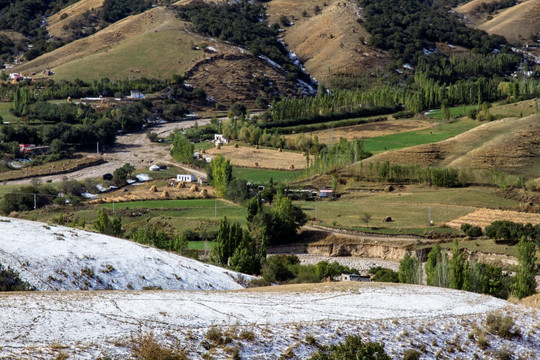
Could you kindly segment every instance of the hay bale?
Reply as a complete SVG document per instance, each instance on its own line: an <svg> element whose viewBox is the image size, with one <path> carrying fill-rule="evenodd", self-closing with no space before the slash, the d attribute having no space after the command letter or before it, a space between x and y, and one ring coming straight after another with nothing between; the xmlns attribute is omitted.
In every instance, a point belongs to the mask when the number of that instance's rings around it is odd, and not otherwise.
<svg viewBox="0 0 540 360"><path fill-rule="evenodd" d="M392 217L388 216L386 216L383 220L383 222L393 222L393 221Z"/></svg>
<svg viewBox="0 0 540 360"><path fill-rule="evenodd" d="M208 196L208 192L207 189L202 189L200 193L200 196L204 198L206 198Z"/></svg>
<svg viewBox="0 0 540 360"><path fill-rule="evenodd" d="M234 148L238 148L239 147L237 143L235 143L234 146Z"/></svg>
<svg viewBox="0 0 540 360"><path fill-rule="evenodd" d="M158 190L156 186L154 185L150 188L149 192L150 190L150 193L158 192Z"/></svg>
<svg viewBox="0 0 540 360"><path fill-rule="evenodd" d="M278 152L282 152L282 148L278 148Z"/></svg>
<svg viewBox="0 0 540 360"><path fill-rule="evenodd" d="M259 145L255 145L255 149L259 149Z"/></svg>
<svg viewBox="0 0 540 360"><path fill-rule="evenodd" d="M259 166L258 162L255 162L254 165L255 167L259 167Z"/></svg>
<svg viewBox="0 0 540 360"><path fill-rule="evenodd" d="M289 169L290 170L294 170L295 169L294 164L290 164Z"/></svg>
<svg viewBox="0 0 540 360"><path fill-rule="evenodd" d="M385 186L384 192L391 192L395 190L394 186L390 185L386 187Z"/></svg>
<svg viewBox="0 0 540 360"><path fill-rule="evenodd" d="M198 192L199 190L198 186L196 185L192 185L190 189L190 192Z"/></svg>
<svg viewBox="0 0 540 360"><path fill-rule="evenodd" d="M186 182L182 181L178 183L177 188L180 189L185 187L185 183Z"/></svg>
<svg viewBox="0 0 540 360"><path fill-rule="evenodd" d="M166 191L163 191L161 195L160 196L161 199L168 199L170 198L170 194Z"/></svg>
<svg viewBox="0 0 540 360"><path fill-rule="evenodd" d="M205 150L203 147L200 152L202 153L200 154L205 154Z"/></svg>
<svg viewBox="0 0 540 360"><path fill-rule="evenodd" d="M221 145L217 144L216 147L217 150L221 149Z"/></svg>
<svg viewBox="0 0 540 360"><path fill-rule="evenodd" d="M306 156L306 152L302 152L302 156Z"/></svg>

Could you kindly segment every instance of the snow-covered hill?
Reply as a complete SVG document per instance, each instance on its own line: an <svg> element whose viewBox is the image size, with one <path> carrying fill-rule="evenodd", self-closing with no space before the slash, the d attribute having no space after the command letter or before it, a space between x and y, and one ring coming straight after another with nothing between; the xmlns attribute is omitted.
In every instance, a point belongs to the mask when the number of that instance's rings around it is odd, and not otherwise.
<svg viewBox="0 0 540 360"><path fill-rule="evenodd" d="M364 340L384 343L386 351L393 359L401 359L407 349L421 350L422 359L444 358L449 359L499 359L497 352L507 348L517 358L533 360L540 352L540 319L538 310L515 305L487 296L441 288L407 285L348 282L308 285L284 286L236 291L100 291L7 293L0 294L0 358L52 359L61 351L71 359L127 358L130 353L130 339L152 334L159 343L169 346L178 345L186 351L189 359L200 359L209 352L212 359L229 359L236 348L241 359L277 359L287 352L295 359L306 359L321 346L339 342L349 335L360 335ZM487 346L479 346L478 334L486 329L486 313L497 311L512 316L522 336L510 339L486 333Z"/></svg>
<svg viewBox="0 0 540 360"><path fill-rule="evenodd" d="M184 290L230 290L243 288L238 282L244 275L129 241L91 232L66 227L10 218L0 218L0 263L16 270L22 279L34 286L38 290L73 290L86 289L90 290L107 289L119 290L153 288Z"/></svg>

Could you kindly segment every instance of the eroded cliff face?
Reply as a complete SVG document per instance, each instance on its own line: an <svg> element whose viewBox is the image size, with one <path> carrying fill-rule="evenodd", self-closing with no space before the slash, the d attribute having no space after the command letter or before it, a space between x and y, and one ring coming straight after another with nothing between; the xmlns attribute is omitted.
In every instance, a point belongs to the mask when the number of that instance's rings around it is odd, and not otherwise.
<svg viewBox="0 0 540 360"><path fill-rule="evenodd" d="M373 258L395 261L400 261L406 253L413 255L422 260L427 256L429 249L411 250L409 246L405 246L402 244L390 245L392 244L378 244L365 243L361 244L293 244L285 246L275 247L269 249L268 254L290 253L318 255L334 257L352 256L356 257Z"/></svg>

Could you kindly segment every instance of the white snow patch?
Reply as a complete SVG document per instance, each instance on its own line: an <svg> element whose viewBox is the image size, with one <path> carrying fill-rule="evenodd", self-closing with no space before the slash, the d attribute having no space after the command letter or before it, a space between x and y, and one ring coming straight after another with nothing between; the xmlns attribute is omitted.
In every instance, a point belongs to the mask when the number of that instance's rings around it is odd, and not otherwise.
<svg viewBox="0 0 540 360"><path fill-rule="evenodd" d="M151 247L138 244L130 241L77 229L17 219L2 218L0 220L0 233L2 237L0 244L0 263L19 272L21 278L39 290L72 290L87 289L91 290L104 289L121 290L151 288L197 290L227 290L243 288L235 279L244 276L247 280L251 277L197 261Z"/></svg>
<svg viewBox="0 0 540 360"><path fill-rule="evenodd" d="M438 350L443 358L473 358L475 354L484 354L475 342L468 339L473 324L483 325L485 313L502 309L514 316L516 326L521 329L522 337L514 340L506 340L489 334L490 349L510 348L516 354L532 359L540 350L539 311L531 309L526 310L492 297L440 288L389 284L368 284L346 289L329 288L316 291L284 290L225 292L156 291L108 292L21 293L3 294L0 303L0 323L3 333L0 357L16 357L22 354L39 354L42 358L53 351L51 344L56 343L65 346L64 353L75 354L77 359L90 359L105 355L116 358L125 358L130 350L125 345L129 337L152 332L161 343L178 340L190 354L189 358L200 358L206 352L201 345L209 328L216 326L224 331L230 329L251 331L255 336L255 341L234 340L229 346L239 346L241 359L261 359L261 353L268 359L276 359L290 347L300 360L309 357L317 348L306 343L306 336L313 336L319 344L326 345L343 341L347 335L360 335L364 340L382 342L391 358L402 358L405 349L425 347L424 358L434 358ZM212 354L215 359L231 358L219 346Z"/></svg>

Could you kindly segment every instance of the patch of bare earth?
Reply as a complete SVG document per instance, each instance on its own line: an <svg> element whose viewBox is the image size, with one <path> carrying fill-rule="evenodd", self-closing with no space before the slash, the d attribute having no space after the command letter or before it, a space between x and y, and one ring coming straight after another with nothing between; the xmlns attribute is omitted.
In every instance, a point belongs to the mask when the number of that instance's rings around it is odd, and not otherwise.
<svg viewBox="0 0 540 360"><path fill-rule="evenodd" d="M304 169L306 165L305 157L301 153L285 152L280 152L274 149L260 149L244 147L225 146L220 149L214 148L215 149L206 150L206 153L210 155L216 155L220 154L229 159L232 165L243 167L284 170L289 170Z"/></svg>
<svg viewBox="0 0 540 360"><path fill-rule="evenodd" d="M225 106L229 106L236 102L241 102L254 108L256 97L270 98L273 94L263 91L270 84L283 96L287 97L296 96L299 90L294 83L285 79L286 73L262 59L255 57L244 51L238 49L234 52L230 51L223 52L219 51L194 65L185 75L185 82L197 88L204 88L208 95Z"/></svg>
<svg viewBox="0 0 540 360"><path fill-rule="evenodd" d="M484 228L492 223L492 222L506 220L518 223L526 224L527 223L536 224L540 223L540 214L511 211L488 209L478 209L466 215L446 223L446 225L455 228L460 228L462 224L470 224L474 226L478 226Z"/></svg>

